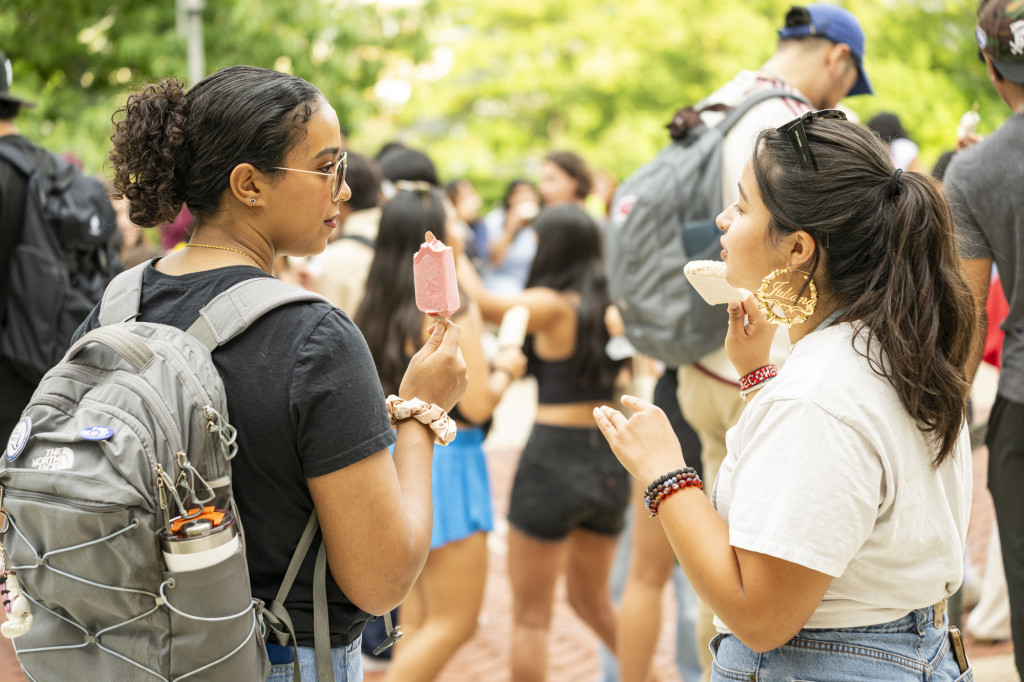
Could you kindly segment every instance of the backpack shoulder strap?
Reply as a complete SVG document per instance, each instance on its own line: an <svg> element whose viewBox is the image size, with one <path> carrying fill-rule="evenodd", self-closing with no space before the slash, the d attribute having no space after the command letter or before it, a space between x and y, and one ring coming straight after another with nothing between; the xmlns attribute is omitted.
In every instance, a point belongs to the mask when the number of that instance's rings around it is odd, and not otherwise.
<svg viewBox="0 0 1024 682"><path fill-rule="evenodd" d="M26 177L30 177L36 170L35 166L14 144L0 144L0 157L7 161Z"/></svg>
<svg viewBox="0 0 1024 682"><path fill-rule="evenodd" d="M0 157L8 162L27 178L31 178L38 173L44 174L56 179L72 172L71 164L58 155L40 147L33 146L33 153L28 153L14 144L0 143Z"/></svg>
<svg viewBox="0 0 1024 682"><path fill-rule="evenodd" d="M301 301L318 301L333 305L325 298L315 293L288 284L274 278L260 277L241 282L218 295L201 309L199 318L186 330L211 350L226 343L245 330L262 315L285 304Z"/></svg>
<svg viewBox="0 0 1024 682"><path fill-rule="evenodd" d="M98 321L101 326L117 323L134 319L139 313L143 275L145 268L153 261L149 260L139 264L117 275L108 285L101 300Z"/></svg>
<svg viewBox="0 0 1024 682"><path fill-rule="evenodd" d="M317 514L314 509L298 542L276 596L265 608L264 617L276 643L282 646L291 645L295 650L295 662L299 661L293 624L284 604L305 557L311 546L319 525ZM326 591L325 574L319 565L315 567L314 588L314 644L318 655L317 662L318 674L321 670L322 633L326 633L327 655L329 661L329 625L325 613L321 615L321 611L326 611ZM300 682L299 666L295 665L293 678L294 682ZM318 581L323 584L322 592L318 588ZM329 664L324 670L332 671ZM321 543L321 553L325 546ZM318 601L322 597L322 606Z"/></svg>
<svg viewBox="0 0 1024 682"><path fill-rule="evenodd" d="M754 93L738 104L731 108L723 120L715 126L724 135L753 107L769 99L778 98L789 98L798 100L812 106L803 96L797 93L779 88L771 88Z"/></svg>
<svg viewBox="0 0 1024 682"><path fill-rule="evenodd" d="M325 543L321 542L318 551L314 568L314 650L319 682L335 682L333 671L329 624L328 605L326 591L326 584L327 564Z"/></svg>

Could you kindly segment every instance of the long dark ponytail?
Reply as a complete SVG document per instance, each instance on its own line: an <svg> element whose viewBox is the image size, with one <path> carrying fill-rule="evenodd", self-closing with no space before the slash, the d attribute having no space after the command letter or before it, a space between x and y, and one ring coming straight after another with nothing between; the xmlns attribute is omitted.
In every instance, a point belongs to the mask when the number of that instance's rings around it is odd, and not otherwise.
<svg viewBox="0 0 1024 682"><path fill-rule="evenodd" d="M859 125L840 120L814 120L804 128L818 170L801 170L787 135L770 129L759 136L753 161L758 188L770 215L770 233L776 237L804 229L817 243L811 273L821 274L837 304L848 307L842 319L853 321L866 335L868 348L862 351L875 371L893 385L904 407L934 444L936 466L952 454L965 422L969 388L965 371L976 327L976 304L961 272L950 209L939 184L928 176L912 172L896 174L886 149L878 137ZM877 342L883 354L869 350Z"/></svg>

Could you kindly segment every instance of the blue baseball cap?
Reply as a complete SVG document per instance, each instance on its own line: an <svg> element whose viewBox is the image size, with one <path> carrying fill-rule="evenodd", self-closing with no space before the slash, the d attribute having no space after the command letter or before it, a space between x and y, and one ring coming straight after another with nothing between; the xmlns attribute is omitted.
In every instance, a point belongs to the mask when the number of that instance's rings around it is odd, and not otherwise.
<svg viewBox="0 0 1024 682"><path fill-rule="evenodd" d="M858 66L858 79L847 95L875 94L863 65L865 38L859 22L851 12L838 6L826 4L815 4L804 7L793 6L786 16L786 25L778 31L779 40L794 39L812 36L825 38L835 43L847 44Z"/></svg>

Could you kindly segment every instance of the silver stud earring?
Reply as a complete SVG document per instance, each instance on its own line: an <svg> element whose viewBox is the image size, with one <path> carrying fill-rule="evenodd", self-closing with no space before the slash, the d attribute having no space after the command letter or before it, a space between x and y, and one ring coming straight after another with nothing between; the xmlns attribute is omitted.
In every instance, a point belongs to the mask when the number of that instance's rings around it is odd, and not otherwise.
<svg viewBox="0 0 1024 682"><path fill-rule="evenodd" d="M256 202L256 198L254 197L250 197L249 202L254 205Z"/></svg>

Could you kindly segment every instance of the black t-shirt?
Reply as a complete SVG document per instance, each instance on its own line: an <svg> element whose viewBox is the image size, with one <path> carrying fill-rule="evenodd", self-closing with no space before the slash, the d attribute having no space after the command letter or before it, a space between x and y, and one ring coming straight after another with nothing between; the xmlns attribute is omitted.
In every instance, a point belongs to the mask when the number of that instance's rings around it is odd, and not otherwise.
<svg viewBox="0 0 1024 682"><path fill-rule="evenodd" d="M305 479L327 474L357 462L395 443L375 365L361 333L343 312L327 303L301 302L275 309L258 320L244 333L213 352L213 359L225 385L230 422L238 431L239 452L232 462L233 490L245 531L248 564L254 595L268 603L276 594L299 538L314 508ZM139 321L166 323L185 330L197 319L200 309L219 293L244 280L268 275L252 266L234 266L181 276L167 276L149 265L144 274ZM319 532L285 603L301 646L313 646L313 573ZM329 573L327 582L332 646L348 645L359 635L368 616L348 600ZM98 326L95 309L75 337Z"/></svg>

